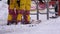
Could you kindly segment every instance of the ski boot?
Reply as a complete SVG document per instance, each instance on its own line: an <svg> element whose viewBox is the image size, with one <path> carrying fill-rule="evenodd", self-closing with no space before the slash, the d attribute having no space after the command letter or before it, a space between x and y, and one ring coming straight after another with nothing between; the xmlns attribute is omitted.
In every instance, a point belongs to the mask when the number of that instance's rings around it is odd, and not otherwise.
<svg viewBox="0 0 60 34"><path fill-rule="evenodd" d="M11 25L13 23L9 21L8 21L7 25Z"/></svg>
<svg viewBox="0 0 60 34"><path fill-rule="evenodd" d="M49 18L54 18L54 19L58 17L55 16L53 16Z"/></svg>

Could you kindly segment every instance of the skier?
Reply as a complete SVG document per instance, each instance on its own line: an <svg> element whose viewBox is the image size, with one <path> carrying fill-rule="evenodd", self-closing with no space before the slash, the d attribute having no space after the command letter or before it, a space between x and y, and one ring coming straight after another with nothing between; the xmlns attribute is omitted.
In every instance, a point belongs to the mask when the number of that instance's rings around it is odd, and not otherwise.
<svg viewBox="0 0 60 34"><path fill-rule="evenodd" d="M50 17L52 18L57 18L58 16L58 4L57 0L51 0L51 3L55 10L55 16ZM53 3L53 1L54 1L54 2Z"/></svg>
<svg viewBox="0 0 60 34"><path fill-rule="evenodd" d="M19 2L21 1L15 0L8 0L8 6L9 6L8 10L9 12L8 17L8 21L7 25L13 24L13 23L17 24L17 16L19 12L18 13L19 9Z"/></svg>
<svg viewBox="0 0 60 34"><path fill-rule="evenodd" d="M21 14L18 14L17 21L17 22L25 24L29 24L30 22L30 10L31 4L31 0L27 1L29 0L20 0L20 9L19 13ZM22 19L22 17L23 17L23 18Z"/></svg>
<svg viewBox="0 0 60 34"><path fill-rule="evenodd" d="M58 4L57 0L56 0L55 7L55 16L57 19L58 15Z"/></svg>

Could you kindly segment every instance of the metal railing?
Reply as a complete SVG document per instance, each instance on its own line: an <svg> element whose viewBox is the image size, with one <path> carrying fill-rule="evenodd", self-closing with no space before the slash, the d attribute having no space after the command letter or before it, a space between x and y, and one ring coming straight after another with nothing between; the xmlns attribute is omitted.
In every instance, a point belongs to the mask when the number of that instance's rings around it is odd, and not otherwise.
<svg viewBox="0 0 60 34"><path fill-rule="evenodd" d="M35 0L36 5L36 9L37 11L35 12L38 12L33 14L32 12L31 15L37 15L37 20L39 20L39 14L46 14L47 16L47 20L49 20L49 13L50 13L54 13L52 12L49 11L49 9L52 9L50 8L49 7L49 2L51 1L47 0L48 1L44 0L47 10L47 12L45 13L40 13L38 6L39 4L38 0ZM57 11L58 11L59 8L58 3L60 2L56 1L52 1L50 2L55 2L54 8L54 10L56 6L58 6L57 9L58 7ZM56 12L54 12L55 14L59 14Z"/></svg>

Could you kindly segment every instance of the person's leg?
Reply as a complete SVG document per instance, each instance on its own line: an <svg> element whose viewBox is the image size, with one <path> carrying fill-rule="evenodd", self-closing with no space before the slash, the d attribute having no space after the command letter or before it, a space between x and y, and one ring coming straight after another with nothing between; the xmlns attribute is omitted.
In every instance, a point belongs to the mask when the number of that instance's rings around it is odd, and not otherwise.
<svg viewBox="0 0 60 34"><path fill-rule="evenodd" d="M26 0L25 9L24 15L25 23L25 24L29 24L30 22L30 12L31 4L31 0L27 1L29 0Z"/></svg>
<svg viewBox="0 0 60 34"><path fill-rule="evenodd" d="M13 14L13 9L9 9L8 20L7 26L8 24L9 26L12 22Z"/></svg>
<svg viewBox="0 0 60 34"><path fill-rule="evenodd" d="M9 12L8 17L8 21L7 25L11 24L13 19L14 9L14 3L16 3L11 1L13 0L10 0L10 3L8 9Z"/></svg>
<svg viewBox="0 0 60 34"><path fill-rule="evenodd" d="M20 23L22 22L22 18L25 8L25 0L20 0L20 6L18 7L20 7L18 12L16 13L18 13L17 18L17 23L21 22Z"/></svg>
<svg viewBox="0 0 60 34"><path fill-rule="evenodd" d="M17 1L18 0L15 0L14 9L13 17L13 21L16 25L17 23L17 16L19 11L19 7Z"/></svg>
<svg viewBox="0 0 60 34"><path fill-rule="evenodd" d="M56 4L55 11L55 15L57 18L58 14L58 6Z"/></svg>
<svg viewBox="0 0 60 34"><path fill-rule="evenodd" d="M17 15L17 20L16 20L18 25L18 23L21 23L22 19L22 15L23 17L22 12L18 12ZM20 11L21 11L21 10L20 9Z"/></svg>
<svg viewBox="0 0 60 34"><path fill-rule="evenodd" d="M24 24L29 24L30 22L30 11L25 11L24 16Z"/></svg>

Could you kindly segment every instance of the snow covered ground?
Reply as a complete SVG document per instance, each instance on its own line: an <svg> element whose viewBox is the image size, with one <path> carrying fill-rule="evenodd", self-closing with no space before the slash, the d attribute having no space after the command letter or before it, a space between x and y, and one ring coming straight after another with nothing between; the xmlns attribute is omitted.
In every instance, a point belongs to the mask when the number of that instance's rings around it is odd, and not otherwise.
<svg viewBox="0 0 60 34"><path fill-rule="evenodd" d="M19 25L8 25L10 26L5 25L7 22L7 18L8 14L7 16L8 12L7 8L8 8L6 3L5 5L5 1L3 2L0 1L0 34L60 34L60 17L59 17L55 19L51 19L47 20L47 17L45 13L45 15L43 14L44 15L40 14L39 17L39 19L43 21L39 24L35 24L33 27L28 24L29 25L21 25L23 24ZM36 15L31 15L31 19L36 19Z"/></svg>
<svg viewBox="0 0 60 34"><path fill-rule="evenodd" d="M60 17L56 19L52 19L45 22L39 24L35 26L31 27L28 25L14 25L6 26L8 25L4 26L0 26L0 34L60 34ZM58 20L58 21L57 22L57 20Z"/></svg>

